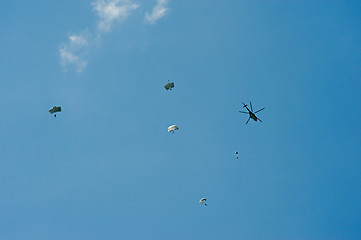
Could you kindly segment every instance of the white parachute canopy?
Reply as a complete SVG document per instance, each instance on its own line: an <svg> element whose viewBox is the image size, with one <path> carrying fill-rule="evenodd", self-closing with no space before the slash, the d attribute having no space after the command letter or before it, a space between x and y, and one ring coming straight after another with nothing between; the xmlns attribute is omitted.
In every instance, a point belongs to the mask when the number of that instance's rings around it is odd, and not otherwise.
<svg viewBox="0 0 361 240"><path fill-rule="evenodd" d="M168 82L165 86L164 84L164 88L167 90L172 90L173 87L174 89L174 82Z"/></svg>
<svg viewBox="0 0 361 240"><path fill-rule="evenodd" d="M48 110L51 114L54 114L54 117L56 117L56 114L53 113L59 112L61 112L61 107L59 106L54 106L54 107Z"/></svg>
<svg viewBox="0 0 361 240"><path fill-rule="evenodd" d="M172 125L168 127L168 132L170 132L174 133L174 131L179 129L177 125Z"/></svg>
<svg viewBox="0 0 361 240"><path fill-rule="evenodd" d="M199 204L204 204L206 206L208 205L205 203L207 199L203 198L199 201L201 203Z"/></svg>

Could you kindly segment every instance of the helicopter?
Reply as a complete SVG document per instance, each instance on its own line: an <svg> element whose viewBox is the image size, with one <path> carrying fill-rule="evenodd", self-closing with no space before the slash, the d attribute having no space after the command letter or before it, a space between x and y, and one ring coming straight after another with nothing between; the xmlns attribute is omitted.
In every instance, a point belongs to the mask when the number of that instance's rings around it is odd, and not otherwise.
<svg viewBox="0 0 361 240"><path fill-rule="evenodd" d="M239 111L241 113L249 114L249 117L246 123L246 125L249 121L251 117L254 121L260 120L258 121L262 122L262 120L258 118L255 114L256 113L261 111L265 109L266 108L263 108L254 112L253 111L252 103L250 101L250 106L251 110L249 109L245 103L243 103L243 107L245 107L248 111L249 112Z"/></svg>

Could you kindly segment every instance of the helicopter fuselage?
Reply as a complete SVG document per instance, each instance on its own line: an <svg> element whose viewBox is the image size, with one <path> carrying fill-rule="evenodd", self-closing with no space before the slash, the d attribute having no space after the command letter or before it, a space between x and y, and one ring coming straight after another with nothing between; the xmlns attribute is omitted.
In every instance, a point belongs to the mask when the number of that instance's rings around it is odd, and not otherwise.
<svg viewBox="0 0 361 240"><path fill-rule="evenodd" d="M250 118L251 118L255 121L257 121L257 117L254 115L256 114L250 113Z"/></svg>
<svg viewBox="0 0 361 240"><path fill-rule="evenodd" d="M251 118L255 121L257 121L257 118L253 112L248 109L248 107L244 107L248 110L250 117Z"/></svg>

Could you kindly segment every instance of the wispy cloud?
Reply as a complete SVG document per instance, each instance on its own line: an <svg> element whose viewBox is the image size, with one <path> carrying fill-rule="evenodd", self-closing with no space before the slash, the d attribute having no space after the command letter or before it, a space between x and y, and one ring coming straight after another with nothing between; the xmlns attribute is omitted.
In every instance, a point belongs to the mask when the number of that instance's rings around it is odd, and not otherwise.
<svg viewBox="0 0 361 240"><path fill-rule="evenodd" d="M135 4L128 0L107 0L109 1L101 0L97 0L92 3L93 9L97 14L99 18L98 29L105 32L110 32L112 26L115 21L121 21L127 18L132 10L138 9L139 5Z"/></svg>
<svg viewBox="0 0 361 240"><path fill-rule="evenodd" d="M168 2L168 0L157 0L157 5L153 7L152 13L150 14L147 12L145 15L145 20L151 24L155 24L157 20L165 16L169 10L169 8L167 8Z"/></svg>
<svg viewBox="0 0 361 240"><path fill-rule="evenodd" d="M88 51L90 45L89 42L93 43L100 39L101 35L106 32L110 32L114 22L120 22L126 19L130 15L131 11L137 9L140 5L132 3L130 0L94 0L91 4L99 19L97 23L97 29L95 34L75 34L71 35L66 43L61 43L59 48L59 52L62 66L65 71L71 69L75 69L79 73L83 71L87 64L87 62L84 58ZM95 40L94 36L98 36Z"/></svg>
<svg viewBox="0 0 361 240"><path fill-rule="evenodd" d="M65 71L67 71L69 67L74 66L76 71L79 73L82 72L85 67L86 67L87 63L83 58L86 54L86 48L88 45L88 41L84 35L80 35L74 34L69 36L69 42L60 44L59 51L60 52L61 64Z"/></svg>
<svg viewBox="0 0 361 240"><path fill-rule="evenodd" d="M139 8L139 4L132 3L132 0L93 0L91 6L98 17L96 29L91 32L85 31L81 34L74 34L70 35L65 43L61 43L59 47L59 52L61 61L60 62L65 71L74 70L81 73L87 65L85 58L90 47L100 40L102 35L111 31L116 22L123 22L135 9ZM152 24L153 24L159 19L165 16L169 10L167 7L169 0L157 0L157 4L153 8L151 14L147 13L145 15L145 20Z"/></svg>

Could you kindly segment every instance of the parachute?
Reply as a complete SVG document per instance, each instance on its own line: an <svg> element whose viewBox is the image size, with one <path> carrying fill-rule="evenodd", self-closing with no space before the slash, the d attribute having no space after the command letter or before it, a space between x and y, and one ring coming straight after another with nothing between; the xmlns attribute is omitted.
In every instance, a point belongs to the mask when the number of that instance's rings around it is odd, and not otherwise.
<svg viewBox="0 0 361 240"><path fill-rule="evenodd" d="M165 86L164 84L164 88L167 90L172 90L173 87L174 89L174 82L168 82Z"/></svg>
<svg viewBox="0 0 361 240"><path fill-rule="evenodd" d="M236 153L236 157L238 160L239 155L238 157L238 152L236 150L235 155Z"/></svg>
<svg viewBox="0 0 361 240"><path fill-rule="evenodd" d="M174 131L179 129L177 125L172 125L168 127L168 132L170 132L174 133Z"/></svg>
<svg viewBox="0 0 361 240"><path fill-rule="evenodd" d="M53 113L59 112L61 112L61 107L54 106L54 107L48 110L51 114L54 114L54 117L56 117L56 114Z"/></svg>
<svg viewBox="0 0 361 240"><path fill-rule="evenodd" d="M203 198L199 201L201 203L199 204L204 204L206 206L208 205L205 203L207 199Z"/></svg>

